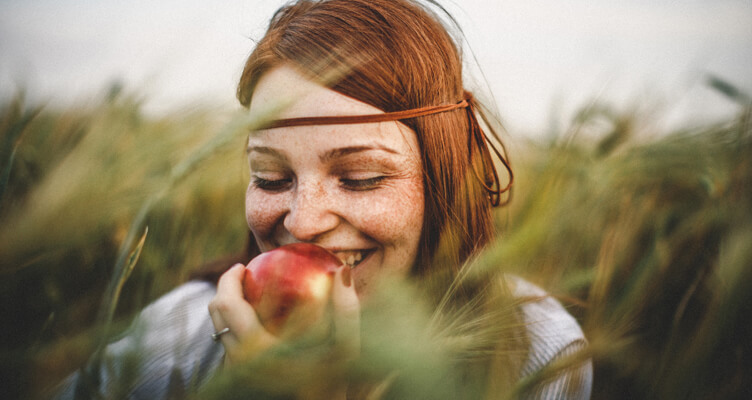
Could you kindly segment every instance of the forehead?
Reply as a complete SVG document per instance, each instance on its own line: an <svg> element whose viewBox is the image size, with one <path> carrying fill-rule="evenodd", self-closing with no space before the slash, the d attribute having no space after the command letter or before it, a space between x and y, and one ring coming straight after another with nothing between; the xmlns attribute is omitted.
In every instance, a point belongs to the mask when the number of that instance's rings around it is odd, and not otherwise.
<svg viewBox="0 0 752 400"><path fill-rule="evenodd" d="M288 118L374 114L383 112L378 108L341 94L309 80L289 66L281 66L273 69L262 76L254 90L249 110L251 115L255 117L263 117L265 113L272 113L272 117L276 119Z"/></svg>
<svg viewBox="0 0 752 400"><path fill-rule="evenodd" d="M262 118L270 116L275 119L308 117L362 115L384 113L379 109L308 80L289 66L280 66L264 74L255 88L249 110L251 116ZM328 141L331 146L342 145L377 145L379 141L391 147L401 147L400 152L417 152L417 138L412 130L403 124L395 121L378 123L334 125L325 126L321 125L263 130L251 133L248 145L273 142L279 143L317 145L317 137Z"/></svg>

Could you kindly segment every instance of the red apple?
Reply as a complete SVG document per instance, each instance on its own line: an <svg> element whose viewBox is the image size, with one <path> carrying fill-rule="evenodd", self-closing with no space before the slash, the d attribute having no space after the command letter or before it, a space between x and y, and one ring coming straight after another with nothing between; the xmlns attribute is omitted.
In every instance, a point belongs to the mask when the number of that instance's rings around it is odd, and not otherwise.
<svg viewBox="0 0 752 400"><path fill-rule="evenodd" d="M307 243L296 243L277 248L263 253L252 259L246 268L243 283L245 297L254 308L262 324L271 333L277 336L293 328L296 332L314 323L324 315L335 272L343 264L334 254L319 246Z"/></svg>

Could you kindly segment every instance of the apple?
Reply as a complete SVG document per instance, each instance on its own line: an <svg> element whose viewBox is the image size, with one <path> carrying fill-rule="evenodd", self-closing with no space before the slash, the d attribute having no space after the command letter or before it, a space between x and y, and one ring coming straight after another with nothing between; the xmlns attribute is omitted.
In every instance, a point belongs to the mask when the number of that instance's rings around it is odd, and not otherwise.
<svg viewBox="0 0 752 400"><path fill-rule="evenodd" d="M252 259L246 268L243 280L244 295L256 312L262 325L271 333L276 336L293 331L300 332L315 323L323 317L336 270L342 266L342 262L333 254L320 246L308 243L295 243L277 248L263 253Z"/></svg>

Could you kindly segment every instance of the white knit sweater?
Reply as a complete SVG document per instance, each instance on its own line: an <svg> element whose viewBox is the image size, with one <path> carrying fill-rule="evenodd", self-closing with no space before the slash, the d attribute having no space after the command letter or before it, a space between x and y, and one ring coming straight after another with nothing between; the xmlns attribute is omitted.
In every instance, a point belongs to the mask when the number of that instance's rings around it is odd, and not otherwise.
<svg viewBox="0 0 752 400"><path fill-rule="evenodd" d="M181 394L190 393L207 381L221 364L224 352L221 344L212 341L210 335L214 330L206 307L216 293L216 287L209 282L192 281L180 286L157 300L142 311L127 334L107 347L100 373L100 390L108 399L114 395L134 399L181 398ZM520 278L511 278L515 296L542 297L538 301L525 302L521 307L531 345L527 361L521 372L522 377L533 374L558 357L564 357L586 346L585 338L578 324L555 299L548 297L543 290ZM537 387L525 398L536 399L589 399L592 382L592 366L588 363ZM75 373L62 383L56 399L74 399L76 387L81 379L81 373ZM135 354L134 360L140 360L134 376L123 376L128 352Z"/></svg>

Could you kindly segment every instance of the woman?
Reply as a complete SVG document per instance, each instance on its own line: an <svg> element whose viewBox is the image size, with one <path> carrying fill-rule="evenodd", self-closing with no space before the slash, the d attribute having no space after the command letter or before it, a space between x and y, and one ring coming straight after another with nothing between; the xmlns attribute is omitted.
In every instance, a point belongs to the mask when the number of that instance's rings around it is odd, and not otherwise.
<svg viewBox="0 0 752 400"><path fill-rule="evenodd" d="M411 0L300 0L280 9L245 65L238 89L238 99L253 114L264 118L275 105L290 103L267 126L250 134L247 149L252 178L246 193L246 217L253 236L248 256L290 243L307 241L329 249L349 266L340 268L331 294L338 337L357 338L360 302L366 302L379 281L388 276L406 277L435 296L435 306L452 286L448 309L481 299L486 304L508 287L502 279L482 280L457 285L460 269L493 239L492 209L512 182L503 188L493 162L494 151L476 118L476 102L462 84L462 64L456 44L436 15ZM238 263L222 274L216 287L212 283L195 281L183 285L145 309L135 325L142 335L131 335L109 346L108 353L114 358L141 344L151 352L131 383L123 384L119 362L95 375L106 387L114 382L133 397L162 397L184 391L188 381L200 387L223 362L228 371L278 345L281 340L266 331L242 293L243 265ZM475 365L487 372L485 398L503 397L517 380L537 372L556 359L562 359L584 347L584 338L574 319L540 289L514 277L508 283L515 297L529 299L516 307L514 313L522 322L520 351L497 352ZM535 398L589 398L591 370L587 362L531 389L526 395ZM65 394L86 386L83 377L73 377ZM511 348L500 338L492 348ZM507 162L496 152L505 167Z"/></svg>

